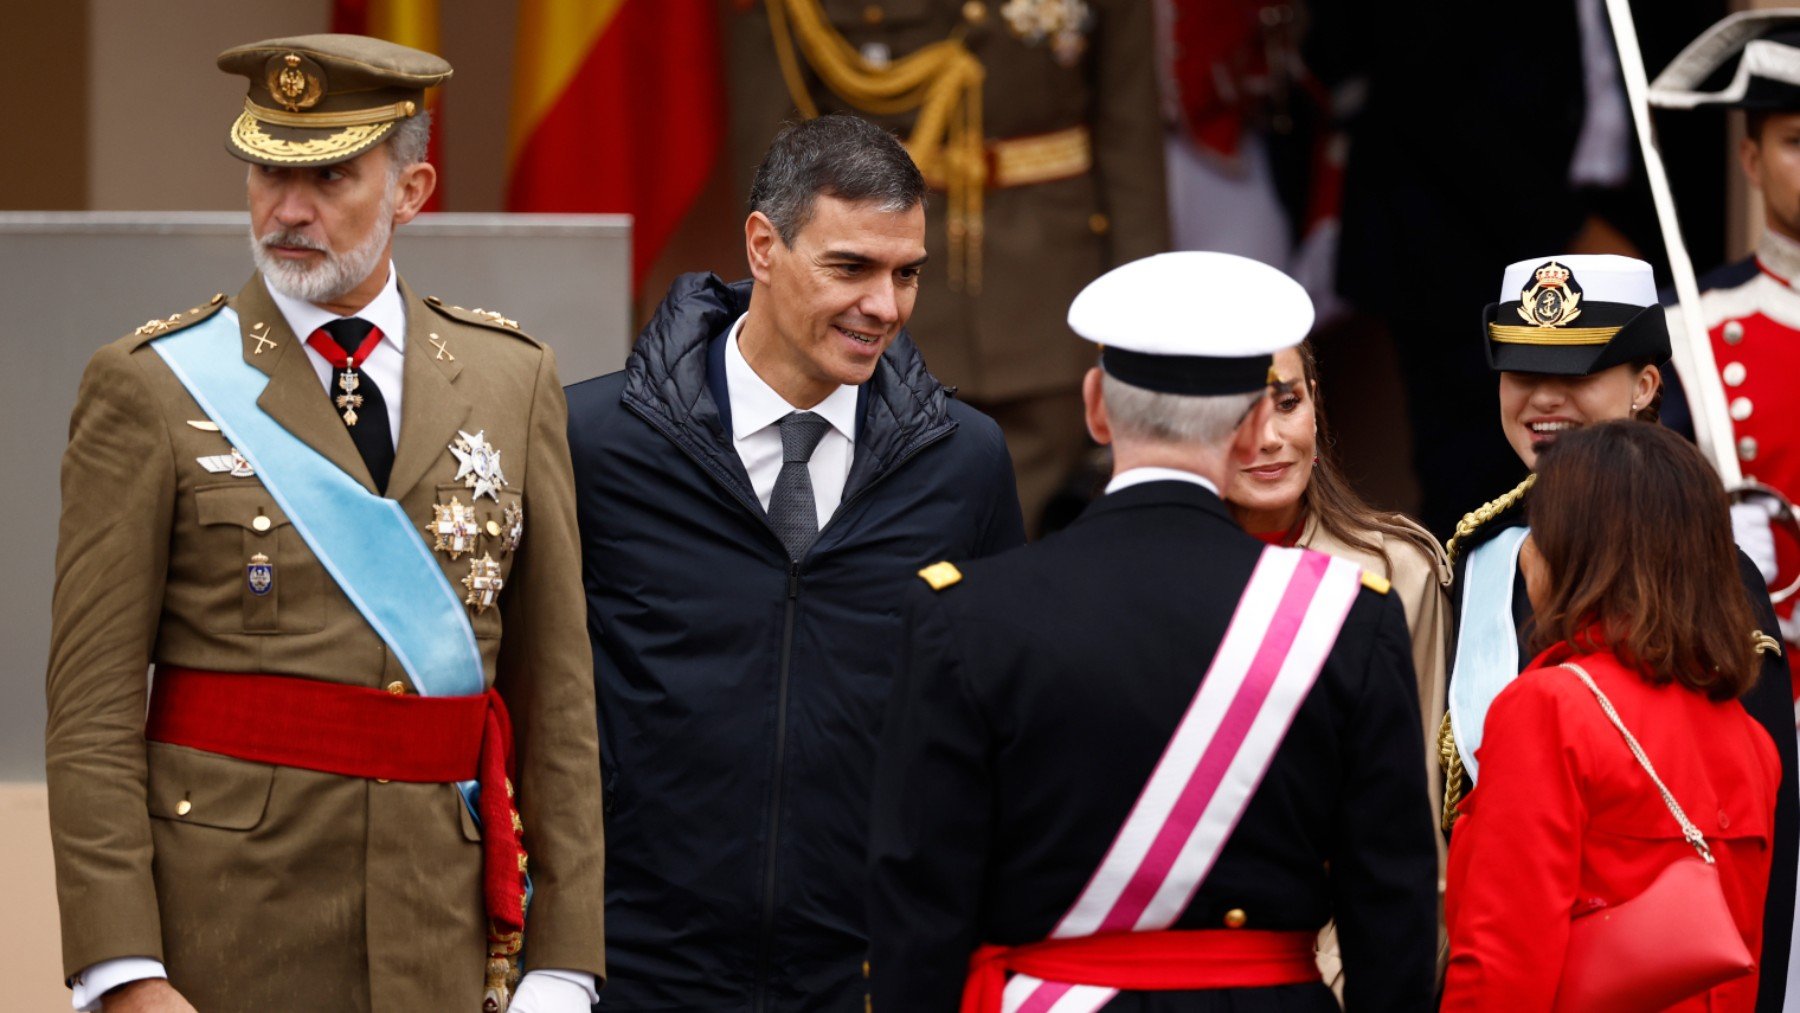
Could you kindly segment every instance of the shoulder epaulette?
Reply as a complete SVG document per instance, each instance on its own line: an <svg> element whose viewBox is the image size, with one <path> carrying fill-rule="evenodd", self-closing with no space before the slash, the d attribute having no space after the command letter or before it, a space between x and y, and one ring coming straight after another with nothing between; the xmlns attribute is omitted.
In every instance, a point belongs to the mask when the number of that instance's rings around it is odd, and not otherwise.
<svg viewBox="0 0 1800 1013"><path fill-rule="evenodd" d="M440 314L453 320L499 331L538 344L537 340L521 330L518 322L505 316L499 312L480 308L470 309L447 303L435 296L427 296L423 301Z"/></svg>
<svg viewBox="0 0 1800 1013"><path fill-rule="evenodd" d="M152 318L136 328L130 336L140 339L139 343L179 331L209 318L226 305L226 297L221 293L216 293L205 303L171 315L166 318Z"/></svg>
<svg viewBox="0 0 1800 1013"><path fill-rule="evenodd" d="M1477 531L1484 525L1515 505L1535 483L1536 473L1528 476L1514 488L1499 497L1464 515L1458 523L1454 534L1446 546L1446 552L1451 562L1455 561L1460 542Z"/></svg>
<svg viewBox="0 0 1800 1013"><path fill-rule="evenodd" d="M1361 574L1361 582L1364 587L1380 595L1387 595L1391 589L1391 583L1387 578L1364 569Z"/></svg>
<svg viewBox="0 0 1800 1013"><path fill-rule="evenodd" d="M918 576L922 579L935 591L941 591L960 582L964 577L955 565L947 561L940 561L918 571Z"/></svg>

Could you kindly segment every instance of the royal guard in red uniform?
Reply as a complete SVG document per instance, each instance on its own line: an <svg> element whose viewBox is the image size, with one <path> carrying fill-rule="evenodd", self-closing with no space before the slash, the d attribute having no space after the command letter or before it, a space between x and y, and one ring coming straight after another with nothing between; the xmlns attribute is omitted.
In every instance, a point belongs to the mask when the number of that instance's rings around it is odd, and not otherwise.
<svg viewBox="0 0 1800 1013"><path fill-rule="evenodd" d="M1719 22L1683 51L1652 84L1651 103L1674 110L1710 106L1744 110L1746 131L1737 151L1741 169L1763 198L1764 228L1752 257L1719 268L1701 278L1701 310L1726 396L1730 428L1745 479L1771 486L1791 500L1800 498L1800 405L1792 396L1793 377L1800 374L1800 215L1800 159L1793 154L1800 135L1800 17L1790 10L1740 13ZM1741 547L1758 565L1774 593L1800 579L1800 543L1779 525L1772 528L1767 506L1753 500L1733 508L1734 533ZM1795 598L1776 606L1791 668L1800 639ZM1665 401L1664 420L1680 429L1691 427L1690 406L1681 396L1671 396Z"/></svg>

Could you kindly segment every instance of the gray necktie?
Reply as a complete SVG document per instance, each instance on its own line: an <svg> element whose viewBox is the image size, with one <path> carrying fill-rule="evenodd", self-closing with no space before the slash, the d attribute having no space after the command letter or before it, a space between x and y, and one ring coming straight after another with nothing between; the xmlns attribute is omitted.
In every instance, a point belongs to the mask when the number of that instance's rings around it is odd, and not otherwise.
<svg viewBox="0 0 1800 1013"><path fill-rule="evenodd" d="M783 448L783 463L775 482L769 504L768 513L772 526L794 560L802 558L818 534L819 522L808 463L816 447L830 426L822 416L811 412L791 412L778 422Z"/></svg>

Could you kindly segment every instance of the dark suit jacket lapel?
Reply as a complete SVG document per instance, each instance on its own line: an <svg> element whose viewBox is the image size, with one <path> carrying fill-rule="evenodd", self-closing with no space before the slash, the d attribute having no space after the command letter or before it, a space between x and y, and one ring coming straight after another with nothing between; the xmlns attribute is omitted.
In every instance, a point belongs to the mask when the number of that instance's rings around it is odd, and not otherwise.
<svg viewBox="0 0 1800 1013"><path fill-rule="evenodd" d="M402 279L398 287L406 306L407 329L403 371L402 422L387 494L390 498L401 499L424 478L431 467L445 453L472 410L472 403L455 384L463 368L451 349L442 354L430 340L445 326L445 319L425 305Z"/></svg>
<svg viewBox="0 0 1800 1013"><path fill-rule="evenodd" d="M370 474L334 407L303 347L303 338L294 335L266 289L260 275L255 275L232 303L238 314L245 361L271 376L257 404L289 431L371 491L376 491ZM257 334L275 342L273 347L261 342L262 352L257 354Z"/></svg>

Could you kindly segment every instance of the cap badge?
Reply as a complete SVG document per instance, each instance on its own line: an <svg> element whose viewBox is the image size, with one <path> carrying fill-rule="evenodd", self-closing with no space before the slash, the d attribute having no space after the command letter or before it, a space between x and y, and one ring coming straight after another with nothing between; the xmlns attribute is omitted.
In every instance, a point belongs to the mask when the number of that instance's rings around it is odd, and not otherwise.
<svg viewBox="0 0 1800 1013"><path fill-rule="evenodd" d="M1568 268L1551 260L1535 270L1533 283L1522 291L1517 313L1528 323L1540 327L1559 327L1574 321L1580 314L1581 289Z"/></svg>
<svg viewBox="0 0 1800 1013"><path fill-rule="evenodd" d="M295 112L312 107L320 100L325 89L322 78L313 72L317 67L293 52L269 61L267 83L271 95L288 111Z"/></svg>

